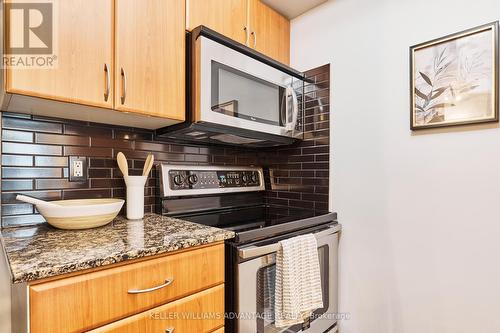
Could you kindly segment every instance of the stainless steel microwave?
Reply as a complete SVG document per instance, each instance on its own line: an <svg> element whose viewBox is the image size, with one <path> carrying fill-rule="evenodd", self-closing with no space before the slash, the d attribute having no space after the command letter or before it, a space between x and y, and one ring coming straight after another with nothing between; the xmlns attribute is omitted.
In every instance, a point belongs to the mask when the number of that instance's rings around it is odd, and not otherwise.
<svg viewBox="0 0 500 333"><path fill-rule="evenodd" d="M201 26L191 32L188 43L188 94L186 122L156 131L159 137L199 142L260 147L287 145L303 138L304 74L297 71L205 27Z"/></svg>

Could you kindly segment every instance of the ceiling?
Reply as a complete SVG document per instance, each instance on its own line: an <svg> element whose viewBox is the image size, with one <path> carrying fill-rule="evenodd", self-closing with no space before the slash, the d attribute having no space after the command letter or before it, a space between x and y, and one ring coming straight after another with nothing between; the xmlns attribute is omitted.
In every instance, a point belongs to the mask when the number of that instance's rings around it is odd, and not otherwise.
<svg viewBox="0 0 500 333"><path fill-rule="evenodd" d="M328 1L329 0L260 0L265 3L283 15L290 19L292 19L317 6Z"/></svg>

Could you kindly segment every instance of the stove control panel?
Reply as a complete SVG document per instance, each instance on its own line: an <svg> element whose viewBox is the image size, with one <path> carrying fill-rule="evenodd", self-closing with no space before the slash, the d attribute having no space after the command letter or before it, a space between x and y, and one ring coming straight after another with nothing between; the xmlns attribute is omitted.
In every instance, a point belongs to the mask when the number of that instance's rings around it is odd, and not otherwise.
<svg viewBox="0 0 500 333"><path fill-rule="evenodd" d="M161 175L162 182L163 196L194 195L212 194L232 192L246 192L264 190L264 182L262 168L244 167L224 167L202 166L187 166L161 165L162 177Z"/></svg>
<svg viewBox="0 0 500 333"><path fill-rule="evenodd" d="M190 171L182 170L169 170L169 181L171 190L188 189L219 188L242 187L252 187L260 185L260 177L258 171L219 171L197 170Z"/></svg>

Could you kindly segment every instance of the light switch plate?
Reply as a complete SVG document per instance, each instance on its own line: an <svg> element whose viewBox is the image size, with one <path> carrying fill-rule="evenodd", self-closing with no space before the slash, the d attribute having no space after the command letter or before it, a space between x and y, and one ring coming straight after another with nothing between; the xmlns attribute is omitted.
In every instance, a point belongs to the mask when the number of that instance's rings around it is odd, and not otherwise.
<svg viewBox="0 0 500 333"><path fill-rule="evenodd" d="M85 182L88 178L88 166L87 159L86 157L74 156L69 156L69 181L72 182Z"/></svg>

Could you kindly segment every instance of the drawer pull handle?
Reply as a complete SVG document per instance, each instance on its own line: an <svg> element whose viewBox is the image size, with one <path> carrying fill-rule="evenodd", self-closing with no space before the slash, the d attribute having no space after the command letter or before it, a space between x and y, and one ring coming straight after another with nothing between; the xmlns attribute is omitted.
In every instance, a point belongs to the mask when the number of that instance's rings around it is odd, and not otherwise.
<svg viewBox="0 0 500 333"><path fill-rule="evenodd" d="M168 278L170 279L166 279L164 283L161 285L154 287L146 289L139 290L135 289L128 290L128 293L131 294L137 294L146 293L158 290L163 288L173 283L174 279L172 278Z"/></svg>
<svg viewBox="0 0 500 333"><path fill-rule="evenodd" d="M165 333L174 333L174 329L175 331L174 327L169 327L165 329Z"/></svg>

